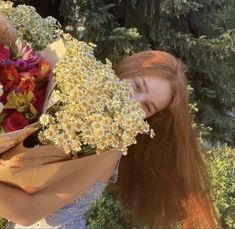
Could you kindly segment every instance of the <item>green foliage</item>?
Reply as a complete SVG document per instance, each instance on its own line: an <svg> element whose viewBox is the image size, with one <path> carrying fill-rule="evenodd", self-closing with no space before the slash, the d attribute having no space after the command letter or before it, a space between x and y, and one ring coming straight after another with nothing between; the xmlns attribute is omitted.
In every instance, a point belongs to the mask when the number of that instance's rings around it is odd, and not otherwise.
<svg viewBox="0 0 235 229"><path fill-rule="evenodd" d="M149 49L149 44L145 41L136 28L128 28L120 26L120 25L117 19L111 12L116 4L109 4L105 5L102 1L80 1L79 0L80 4L77 8L76 14L79 19L73 18L74 19L69 19L68 24L73 26L73 34L77 37L87 42L92 42L98 44L96 54L100 59L105 60L105 58L110 59L114 63L126 56L130 55L135 52L145 49ZM62 11L63 15L66 12Z"/></svg>
<svg viewBox="0 0 235 229"><path fill-rule="evenodd" d="M166 0L161 3L161 11L164 12L169 15L170 14L177 15L178 18L181 15L186 15L191 11L197 11L204 6L200 4L196 1L186 0L173 0L175 1L170 0Z"/></svg>
<svg viewBox="0 0 235 229"><path fill-rule="evenodd" d="M132 225L128 220L127 214L123 209L119 202L114 199L111 194L104 193L104 194L97 199L93 204L92 206L86 214L87 227L90 229L108 229L112 228L119 229L136 229Z"/></svg>
<svg viewBox="0 0 235 229"><path fill-rule="evenodd" d="M215 205L224 228L230 229L235 228L235 169L235 149L227 147L223 147L219 148L213 148L205 153L205 160L208 166L208 171L209 171L212 188L212 193Z"/></svg>

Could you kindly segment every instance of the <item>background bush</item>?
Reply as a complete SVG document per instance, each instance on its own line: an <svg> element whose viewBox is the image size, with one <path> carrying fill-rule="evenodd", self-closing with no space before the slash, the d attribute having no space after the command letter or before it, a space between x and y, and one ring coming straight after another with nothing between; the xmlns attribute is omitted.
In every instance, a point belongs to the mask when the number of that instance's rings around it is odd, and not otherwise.
<svg viewBox="0 0 235 229"><path fill-rule="evenodd" d="M225 228L235 228L235 149L230 148L225 146L220 148L213 148L206 153L205 158L209 172L211 180L211 184L213 188L212 191L214 202L219 216L224 227Z"/></svg>

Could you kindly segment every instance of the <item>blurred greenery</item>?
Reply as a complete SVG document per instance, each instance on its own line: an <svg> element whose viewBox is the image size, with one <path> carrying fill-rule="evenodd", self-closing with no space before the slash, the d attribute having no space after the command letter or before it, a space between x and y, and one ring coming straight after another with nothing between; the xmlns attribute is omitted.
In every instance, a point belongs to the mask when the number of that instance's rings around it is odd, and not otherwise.
<svg viewBox="0 0 235 229"><path fill-rule="evenodd" d="M132 225L128 220L128 213L124 211L122 207L118 201L116 201L112 194L105 192L104 193L104 194L97 199L92 206L90 210L86 213L87 227L90 229L108 229L112 228L119 229L126 229L137 228Z"/></svg>
<svg viewBox="0 0 235 229"><path fill-rule="evenodd" d="M235 228L235 150L229 147L223 146L225 147L221 147L213 148L206 153L205 158L209 172L211 180L211 184L213 188L213 197L216 208L221 221L224 228Z"/></svg>
<svg viewBox="0 0 235 229"><path fill-rule="evenodd" d="M79 39L97 44L96 56L102 60L109 58L114 64L124 57L136 52L148 49L156 49L166 51L182 59L188 68L188 77L191 88L191 109L193 113L196 126L200 129L200 136L207 150L204 157L211 179L213 190L213 197L217 212L224 228L229 229L235 228L235 168L234 161L235 153L234 149L235 143L235 22L235 0L131 0L127 1L119 0L15 0L15 5L24 3L35 7L42 17L53 16L59 21L65 31L69 32ZM128 212L124 211L115 197L115 192L106 192L94 204L87 214L88 228L139 228L128 221ZM0 224L0 229L5 227Z"/></svg>

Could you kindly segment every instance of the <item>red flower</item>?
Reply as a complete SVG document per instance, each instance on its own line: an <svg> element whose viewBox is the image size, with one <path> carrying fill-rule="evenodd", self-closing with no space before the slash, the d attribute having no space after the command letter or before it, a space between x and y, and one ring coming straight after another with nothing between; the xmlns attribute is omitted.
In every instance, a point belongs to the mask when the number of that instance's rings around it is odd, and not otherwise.
<svg viewBox="0 0 235 229"><path fill-rule="evenodd" d="M45 60L41 60L38 65L38 73L37 77L39 80L43 80L47 78L48 78L48 77L51 72L51 68L49 63Z"/></svg>
<svg viewBox="0 0 235 229"><path fill-rule="evenodd" d="M0 102L4 104L6 103L7 99L8 93L5 92L0 98Z"/></svg>
<svg viewBox="0 0 235 229"><path fill-rule="evenodd" d="M12 88L13 86L18 84L20 79L20 75L18 73L16 69L13 65L5 65L7 66L2 66L0 67L1 83L4 87L4 91L6 91Z"/></svg>
<svg viewBox="0 0 235 229"><path fill-rule="evenodd" d="M15 112L15 109L3 109L2 113L5 114L7 115L5 116L7 116Z"/></svg>
<svg viewBox="0 0 235 229"><path fill-rule="evenodd" d="M0 44L0 61L4 61L9 59L10 57L10 52L9 48L8 48L2 44Z"/></svg>
<svg viewBox="0 0 235 229"><path fill-rule="evenodd" d="M35 95L35 102L34 100L33 105L37 110L38 112L42 112L43 107L45 100L46 90L46 86L43 85L43 87L39 89L36 89L34 93Z"/></svg>
<svg viewBox="0 0 235 229"><path fill-rule="evenodd" d="M22 92L23 92L27 90L31 90L33 92L35 88L36 85L35 84L33 75L30 73L25 73L22 77L20 82L18 86L18 87L21 93Z"/></svg>
<svg viewBox="0 0 235 229"><path fill-rule="evenodd" d="M5 131L5 132L9 132L18 130L22 129L29 124L29 122L25 117L23 113L17 112L15 112L5 118L2 123L2 126Z"/></svg>

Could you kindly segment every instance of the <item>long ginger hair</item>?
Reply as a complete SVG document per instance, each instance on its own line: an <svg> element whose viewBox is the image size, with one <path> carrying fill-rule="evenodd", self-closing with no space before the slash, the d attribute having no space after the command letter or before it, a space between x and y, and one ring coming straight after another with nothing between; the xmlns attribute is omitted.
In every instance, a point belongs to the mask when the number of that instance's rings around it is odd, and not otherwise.
<svg viewBox="0 0 235 229"><path fill-rule="evenodd" d="M186 67L179 59L165 52L149 50L137 53L120 61L114 68L117 75L122 79L140 76L148 76L163 77L169 80L173 93L172 102L164 109L158 112L146 120L155 131L156 135L152 140L148 135L137 135L137 144L129 146L127 155L122 157L119 166L119 174L116 184L118 188L118 198L126 209L130 210L133 222L143 226L149 226L149 228L175 228L176 222L182 221L184 228L217 228L217 219L210 196L209 181L202 159L202 150L197 140L197 135L196 130L192 128L192 120L189 105L189 97L187 89Z"/></svg>

